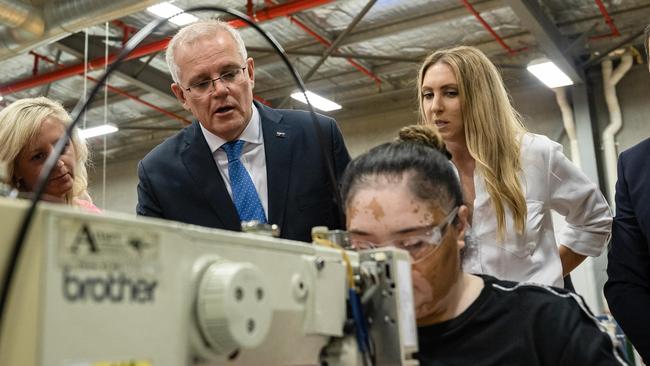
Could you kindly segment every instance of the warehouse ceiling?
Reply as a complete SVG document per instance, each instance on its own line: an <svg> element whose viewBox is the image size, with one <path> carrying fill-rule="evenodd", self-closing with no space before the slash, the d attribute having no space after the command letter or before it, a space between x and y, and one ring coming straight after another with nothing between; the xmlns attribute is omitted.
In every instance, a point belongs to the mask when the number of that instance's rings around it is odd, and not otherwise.
<svg viewBox="0 0 650 366"><path fill-rule="evenodd" d="M209 4L232 8L250 15L284 47L309 89L342 105L342 110L327 113L342 123L357 117L379 115L398 109L415 109L415 77L418 64L433 49L461 44L478 46L499 66L509 87L536 85L524 68L528 63L541 57L551 58L575 80L582 80L584 68L595 67L611 50L631 45L641 47L641 33L650 18L650 0L554 0L532 1L506 0L291 0L238 0L216 1L179 0L173 3L183 9ZM105 56L114 54L130 36L156 17L144 9L158 1L90 0L57 1L0 0L0 108L20 98L42 95L61 101L70 110L101 75ZM165 26L138 49L140 56L129 61L110 77L107 90L98 95L82 122L88 127L110 122L121 129L106 137L106 147L102 138L89 139L96 159L105 154L108 161L139 158L191 120L170 92L171 80L164 61L165 40L179 27L171 24ZM288 71L261 36L251 28L241 27L241 32L256 66L255 98L273 107L300 108L305 106L287 97L296 89ZM220 15L205 12L194 14L201 18L214 18Z"/></svg>

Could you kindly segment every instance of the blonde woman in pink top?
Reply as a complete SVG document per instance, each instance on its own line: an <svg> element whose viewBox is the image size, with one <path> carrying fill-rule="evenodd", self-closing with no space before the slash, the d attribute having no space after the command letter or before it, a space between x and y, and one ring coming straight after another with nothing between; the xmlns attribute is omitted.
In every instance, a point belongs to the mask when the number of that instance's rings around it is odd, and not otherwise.
<svg viewBox="0 0 650 366"><path fill-rule="evenodd" d="M61 104L44 97L20 99L14 102L0 112L0 161L6 162L8 167L9 184L22 192L33 192L39 175L46 160L57 142L65 133L65 129L71 122L71 118ZM89 212L99 213L101 211L93 203L87 191L88 183L86 165L89 154L85 141L74 131L63 153L59 159L47 182L43 196L44 200L63 203L78 207Z"/></svg>

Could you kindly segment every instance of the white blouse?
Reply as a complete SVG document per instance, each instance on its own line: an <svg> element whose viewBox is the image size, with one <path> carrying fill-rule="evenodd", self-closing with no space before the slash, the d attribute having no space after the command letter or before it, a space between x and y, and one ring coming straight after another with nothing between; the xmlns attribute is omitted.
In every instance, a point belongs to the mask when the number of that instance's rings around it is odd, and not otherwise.
<svg viewBox="0 0 650 366"><path fill-rule="evenodd" d="M563 287L562 268L553 228L551 210L555 210L566 219L567 226L558 236L559 243L579 254L593 257L600 255L610 236L612 217L609 207L598 187L562 154L562 146L544 136L528 133L522 137L521 150L522 172L520 176L527 204L527 220L523 235L517 234L510 210L506 207L506 229L504 242L497 242L497 223L495 211L478 168L474 172L475 197L472 223L463 259L464 272L492 275L500 279L521 282L532 282Z"/></svg>

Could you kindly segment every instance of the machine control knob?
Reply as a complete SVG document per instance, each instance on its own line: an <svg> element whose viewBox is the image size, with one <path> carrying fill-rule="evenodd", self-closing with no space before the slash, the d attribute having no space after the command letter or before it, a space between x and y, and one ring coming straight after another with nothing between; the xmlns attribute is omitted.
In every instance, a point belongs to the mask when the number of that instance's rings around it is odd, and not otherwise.
<svg viewBox="0 0 650 366"><path fill-rule="evenodd" d="M272 311L270 305L268 288L265 284L263 275L259 269L252 264L221 261L209 265L200 279L196 306L199 329L206 343L216 354L225 355L229 354L240 348L255 348L263 342L270 328L272 317Z"/></svg>

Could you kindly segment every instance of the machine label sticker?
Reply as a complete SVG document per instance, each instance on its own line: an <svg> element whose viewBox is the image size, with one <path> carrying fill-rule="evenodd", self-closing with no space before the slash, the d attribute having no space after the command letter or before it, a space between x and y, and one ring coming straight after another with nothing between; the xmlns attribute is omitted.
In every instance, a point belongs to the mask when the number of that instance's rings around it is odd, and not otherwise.
<svg viewBox="0 0 650 366"><path fill-rule="evenodd" d="M125 229L114 223L86 222L70 219L60 219L55 228L57 232L58 262L61 267L100 270L136 269L140 270L147 269L151 272L158 264L160 248L160 239L158 233L130 227Z"/></svg>

